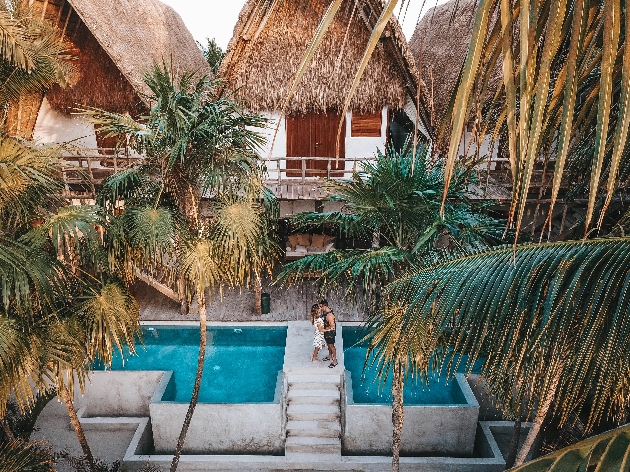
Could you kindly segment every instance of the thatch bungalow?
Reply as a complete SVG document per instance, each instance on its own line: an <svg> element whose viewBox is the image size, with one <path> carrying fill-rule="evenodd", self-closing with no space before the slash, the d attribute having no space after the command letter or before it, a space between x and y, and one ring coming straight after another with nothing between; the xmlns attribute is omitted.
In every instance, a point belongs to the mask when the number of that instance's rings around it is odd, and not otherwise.
<svg viewBox="0 0 630 472"><path fill-rule="evenodd" d="M92 149L113 147L115 143L101 137L88 122L73 113L77 107L96 107L137 117L149 111L146 95L149 91L143 80L143 75L155 61L160 62L164 60L176 70L188 70L209 73L209 67L197 45L178 14L173 9L157 0L111 0L106 2L90 0L23 0L44 20L48 21L68 43L70 52L76 57L76 73L66 88L55 86L42 95L26 97L10 106L6 130L11 134L46 142L66 142L74 140L76 144Z"/></svg>
<svg viewBox="0 0 630 472"><path fill-rule="evenodd" d="M374 25L384 7L380 0L349 0L343 3L289 104L275 140L270 139L262 156L270 156L268 166L270 177L279 181L320 176L340 176L355 165L356 160L373 156L377 147L384 149L388 136L398 137L413 128L416 117L416 104L419 81L415 63L399 24L394 17L389 22L362 78L345 119L340 142L339 159L335 159L337 130L343 105ZM256 0L249 0L241 12L219 73L226 81L226 90L234 90L237 97L244 100L250 110L265 114L276 124L285 99L299 64L315 31L329 4L322 0L298 0L290 2L274 2L271 8ZM422 139L431 139L428 116L421 97L419 128ZM311 198L304 195L295 195L294 198Z"/></svg>

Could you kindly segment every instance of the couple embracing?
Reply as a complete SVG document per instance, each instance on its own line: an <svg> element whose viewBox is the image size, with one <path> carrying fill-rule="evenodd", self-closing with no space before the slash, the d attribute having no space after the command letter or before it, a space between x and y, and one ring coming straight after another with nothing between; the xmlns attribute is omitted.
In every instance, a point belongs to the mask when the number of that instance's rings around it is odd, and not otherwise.
<svg viewBox="0 0 630 472"><path fill-rule="evenodd" d="M311 362L319 362L318 355L319 350L327 345L328 349L328 356L323 359L323 361L331 361L328 367L333 369L337 364L336 347L334 346L336 333L335 316L333 311L328 305L327 300L323 299L320 303L312 306L310 317L311 322L315 327L315 335L313 343L314 347L314 351L311 357Z"/></svg>

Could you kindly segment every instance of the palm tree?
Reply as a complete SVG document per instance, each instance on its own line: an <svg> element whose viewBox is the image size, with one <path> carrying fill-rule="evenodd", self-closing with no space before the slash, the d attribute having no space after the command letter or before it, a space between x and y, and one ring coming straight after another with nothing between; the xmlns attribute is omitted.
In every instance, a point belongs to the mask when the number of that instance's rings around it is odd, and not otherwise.
<svg viewBox="0 0 630 472"><path fill-rule="evenodd" d="M482 213L484 207L475 205L466 196L465 191L467 183L474 183L476 179L473 164L459 169L454 184L450 187L444 219L440 219L440 194L445 184L440 162L430 163L427 145L420 145L414 159L409 148L399 152L390 148L385 156L378 150L375 162L365 164L363 170L353 175L352 179L327 182L333 200L345 202L345 210L326 213L303 213L295 216L291 221L299 227L328 224L349 236L371 240L372 248L363 250L351 249L337 250L324 254L311 255L285 265L278 276L279 281L292 283L317 272L321 292L336 287L344 287L346 298L357 296L379 314L372 322L372 344L381 346L373 362L378 362L381 379L393 374L393 470L398 470L401 432L404 420L403 411L404 378L411 372L424 372L436 345L427 339L428 344L423 345L421 331L401 331L397 322L405 311L397 305L378 306L377 302L385 286L405 273L440 259L450 252L457 253L472 249L486 248L501 241L503 229L501 223Z"/></svg>
<svg viewBox="0 0 630 472"><path fill-rule="evenodd" d="M248 113L228 96L219 97L214 93L218 82L202 78L195 81L193 74L185 74L176 81L165 64L156 65L144 79L153 93L153 106L147 120L141 123L125 116L92 109L84 111L102 132L118 136L122 143L145 155L143 163L113 176L104 183L99 201L107 210L113 226L108 235L109 258L132 278L138 269L150 274L159 274L178 291L183 303L190 303L195 297L199 308L200 344L197 373L190 403L175 450L171 470L176 470L198 399L204 367L206 343L206 315L208 299L218 286L247 286L258 281L259 274L269 270L277 249L273 236L277 207L273 194L262 186L263 168L256 152L263 140L253 129L264 126L264 119ZM124 211L116 216L113 211L124 199ZM208 212L201 212L202 198L208 201Z"/></svg>
<svg viewBox="0 0 630 472"><path fill-rule="evenodd" d="M58 37L55 31L44 23L33 17L30 9L24 7L24 2L0 2L0 84L0 105L4 107L10 101L17 100L22 96L43 91L55 84L65 84L73 70L69 56L66 52L66 47Z"/></svg>
<svg viewBox="0 0 630 472"><path fill-rule="evenodd" d="M593 427L604 414L621 420L627 411L629 394L628 388L630 325L626 315L630 306L627 287L630 282L627 266L630 242L626 237L573 242L518 246L481 252L421 269L416 273L393 283L388 290L391 302L405 303L409 307L398 329L411 332L419 325L435 325L434 339L445 334L453 355L447 356L449 367L454 368L460 361L459 353L468 354L468 368L479 358L485 358L483 372L501 407L509 408L515 404L524 404L527 412L534 412L533 425L516 459L516 465L522 464L547 417L551 414L557 415L561 424L567 421L570 412L587 414L587 430Z"/></svg>
<svg viewBox="0 0 630 472"><path fill-rule="evenodd" d="M368 302L377 298L385 285L403 273L450 251L458 252L468 247L475 248L489 247L502 241L503 228L498 221L483 214L484 205L479 206L470 201L465 194L466 185L477 181L473 165L458 168L457 182L450 189L447 212L444 219L439 218L440 202L437 198L444 185L440 162L431 163L428 153L428 146L421 144L414 159L409 148L399 152L391 148L385 155L378 149L375 161L365 163L362 170L354 174L352 179L326 182L332 201L344 202L344 210L325 213L302 213L292 217L292 224L298 228L306 228L321 225L329 225L345 236L371 241L373 247L364 250L346 249L308 256L285 265L276 280L292 284L317 272L321 291L340 286L345 288L347 298L355 295L361 289Z"/></svg>

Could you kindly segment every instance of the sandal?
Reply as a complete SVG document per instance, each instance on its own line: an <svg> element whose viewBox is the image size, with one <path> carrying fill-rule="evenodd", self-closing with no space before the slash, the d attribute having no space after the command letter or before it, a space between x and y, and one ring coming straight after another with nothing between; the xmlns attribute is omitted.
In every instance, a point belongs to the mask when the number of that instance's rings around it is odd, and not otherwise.
<svg viewBox="0 0 630 472"><path fill-rule="evenodd" d="M337 363L332 363L327 367L332 368L333 368L337 366L339 364Z"/></svg>
<svg viewBox="0 0 630 472"><path fill-rule="evenodd" d="M324 358L323 357L322 361L331 361L332 359L328 356Z"/></svg>

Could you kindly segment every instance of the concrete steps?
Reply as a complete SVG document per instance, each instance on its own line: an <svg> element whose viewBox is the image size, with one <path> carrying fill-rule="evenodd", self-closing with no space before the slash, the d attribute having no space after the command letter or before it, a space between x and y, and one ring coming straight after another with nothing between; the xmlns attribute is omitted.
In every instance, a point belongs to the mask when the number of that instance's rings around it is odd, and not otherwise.
<svg viewBox="0 0 630 472"><path fill-rule="evenodd" d="M308 461L325 461L335 459L339 459L341 455L340 394L341 381L339 375L321 374L317 375L305 374L290 374L287 379L288 386L287 399L287 414L285 454L293 459L301 458Z"/></svg>
<svg viewBox="0 0 630 472"><path fill-rule="evenodd" d="M285 454L297 453L310 454L336 454L341 455L341 443L339 438L315 437L289 437L286 439Z"/></svg>

